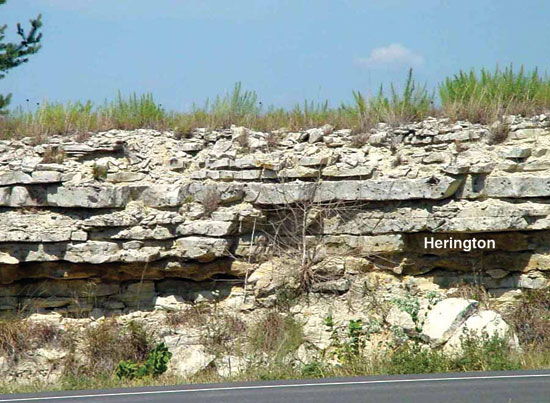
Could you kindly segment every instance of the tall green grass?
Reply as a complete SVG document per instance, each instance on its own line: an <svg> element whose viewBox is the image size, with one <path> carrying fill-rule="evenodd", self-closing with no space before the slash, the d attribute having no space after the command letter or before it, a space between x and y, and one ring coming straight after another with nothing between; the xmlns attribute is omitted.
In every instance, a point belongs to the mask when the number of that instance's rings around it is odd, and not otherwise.
<svg viewBox="0 0 550 403"><path fill-rule="evenodd" d="M74 133L85 131L93 131L98 129L98 114L94 109L93 104L89 101L85 103L77 102L68 102L67 104L46 102L42 104L34 111L25 111L22 107L9 112L3 121L0 121L0 137L4 138L30 136L35 137L59 134Z"/></svg>
<svg viewBox="0 0 550 403"><path fill-rule="evenodd" d="M149 93L138 96L134 93L125 99L119 91L115 101L108 103L106 102L104 106L98 109L98 113L104 121L108 122L116 128L122 129L145 128L162 128L167 119L167 115L163 108L155 102L153 96Z"/></svg>
<svg viewBox="0 0 550 403"><path fill-rule="evenodd" d="M377 96L368 98L359 92L353 91L354 103L351 107L352 113L358 114L362 125L367 126L371 123L383 122L396 125L423 119L434 112L434 95L429 93L426 84L420 85L414 80L412 68L410 69L402 92L398 92L393 84L390 85L390 94L386 95L382 86L380 86Z"/></svg>
<svg viewBox="0 0 550 403"><path fill-rule="evenodd" d="M475 122L490 123L496 120L503 114L512 114L531 115L543 112L550 107L550 80L548 76L542 76L537 69L527 72L523 66L516 72L511 65L503 70L497 66L493 72L482 68L478 75L473 69L467 72L461 71L452 77L448 77L438 86L443 109L443 113L453 118L468 120Z"/></svg>
<svg viewBox="0 0 550 403"><path fill-rule="evenodd" d="M492 123L504 114L534 115L550 109L550 78L541 75L538 70L526 71L523 67L516 71L511 66L503 70L462 71L439 84L440 108L434 106L435 94L428 91L426 84L421 85L413 77L411 68L400 92L392 83L386 92L382 86L375 96L368 96L359 91L352 91L352 101L333 108L328 101L321 102L305 101L290 109L262 105L256 92L243 89L242 84L237 82L232 91L207 100L202 106L194 105L190 112L167 111L149 94L124 96L119 92L114 100L95 107L90 101L61 104L46 102L33 111L20 108L11 111L5 116L0 117L0 138L18 138L29 136L41 139L53 134L73 134L80 135L100 130L148 128L173 131L184 137L197 127L226 128L233 124L265 131L282 128L296 130L322 126L327 123L339 128L350 128L356 132L365 132L380 122L396 125L421 120L431 115L442 115L455 119L468 120L472 122Z"/></svg>

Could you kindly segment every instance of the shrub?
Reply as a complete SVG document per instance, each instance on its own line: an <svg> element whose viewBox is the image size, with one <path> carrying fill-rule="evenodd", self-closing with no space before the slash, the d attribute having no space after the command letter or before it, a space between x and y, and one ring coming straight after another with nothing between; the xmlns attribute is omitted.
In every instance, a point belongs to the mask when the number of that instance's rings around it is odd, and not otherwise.
<svg viewBox="0 0 550 403"><path fill-rule="evenodd" d="M437 372L445 372L450 370L450 364L448 359L441 351L426 348L419 343L410 342L412 343L405 343L389 355L389 359L387 363L387 373L392 374L430 373Z"/></svg>
<svg viewBox="0 0 550 403"><path fill-rule="evenodd" d="M247 133L243 133L242 135L238 137L234 140L237 145L238 145L239 149L242 153L246 153L250 151L250 141L249 134Z"/></svg>
<svg viewBox="0 0 550 403"><path fill-rule="evenodd" d="M481 337L470 334L462 337L462 350L457 353L447 353L440 350L431 348L418 342L409 342L402 345L392 352L388 352L385 367L386 372L392 374L401 374L444 372L452 371L456 372L469 371L491 371L520 369L521 365L509 346L507 338L503 338L496 335L490 337L485 333Z"/></svg>
<svg viewBox="0 0 550 403"><path fill-rule="evenodd" d="M196 327L205 325L212 314L212 309L208 304L200 303L181 311L169 312L166 315L166 323L171 327L175 329L179 326L186 327Z"/></svg>
<svg viewBox="0 0 550 403"><path fill-rule="evenodd" d="M12 358L16 358L35 348L43 347L46 345L62 341L62 331L56 326L49 323L32 322L16 318L0 319L0 355L5 355Z"/></svg>
<svg viewBox="0 0 550 403"><path fill-rule="evenodd" d="M418 298L408 295L404 298L395 298L391 301L402 311L408 313L415 324L416 331L420 332L422 330L423 320L419 317L420 307L420 303Z"/></svg>
<svg viewBox="0 0 550 403"><path fill-rule="evenodd" d="M272 132L270 132L265 138L267 145L267 149L270 150L276 149L278 147L282 140L282 136L280 134L276 134Z"/></svg>
<svg viewBox="0 0 550 403"><path fill-rule="evenodd" d="M370 133L358 133L360 134L355 134L351 139L351 141L350 146L354 148L361 148L367 144L370 137Z"/></svg>
<svg viewBox="0 0 550 403"><path fill-rule="evenodd" d="M195 117L204 119L208 122L205 126L213 128L221 128L229 127L233 124L248 126L260 115L261 109L257 95L254 91L242 90L242 84L237 81L231 93L227 93L222 96L218 95L212 102L208 98L203 108L194 107L192 113Z"/></svg>
<svg viewBox="0 0 550 403"><path fill-rule="evenodd" d="M207 317L205 325L203 328L201 336L201 340L211 351L218 352L222 354L226 352L228 348L235 346L235 344L244 334L247 328L244 322L235 316L224 314L216 313Z"/></svg>
<svg viewBox="0 0 550 403"><path fill-rule="evenodd" d="M322 362L316 361L314 361L303 366L301 372L303 376L308 377L323 377L326 370Z"/></svg>
<svg viewBox="0 0 550 403"><path fill-rule="evenodd" d="M331 333L331 346L334 350L333 352L340 362L348 364L352 363L361 358L367 341L372 333L376 332L378 330L376 325L372 322L366 325L360 319L356 320L349 320L346 333L342 334L342 330L336 327L333 319L330 315L325 318L324 323L326 327Z"/></svg>
<svg viewBox="0 0 550 403"><path fill-rule="evenodd" d="M382 86L376 95L369 97L356 90L352 92L353 102L334 107L329 106L329 101L318 102L306 100L290 110L271 106L264 109L255 91L243 90L241 83L236 83L232 91L215 97L213 101L207 100L202 108L195 105L190 112L167 112L156 102L151 94L122 96L120 91L114 101L97 106L88 101L63 104L45 102L33 111L20 108L8 112L0 122L0 138L35 136L39 140L53 134L70 134L79 136L90 131L102 131L115 128L122 129L151 128L161 130L172 129L176 138L186 138L192 133L193 128L202 127L213 129L228 128L233 124L263 131L270 131L284 127L293 130L319 127L327 123L337 128L350 128L354 134L366 133L378 123L383 122L395 125L423 119L436 112L452 118L490 124L498 120L505 114L531 115L546 112L550 106L550 78L539 74L536 69L527 73L522 67L517 72L510 67L503 70L498 68L493 72L483 69L478 73L461 71L438 85L441 105L439 112L434 109L434 94L428 91L426 85L420 85L414 80L412 69L408 74L402 91L398 91L392 84L387 92ZM359 136L352 141L353 146L363 146L367 136ZM275 141L268 139L268 147L276 147Z"/></svg>
<svg viewBox="0 0 550 403"><path fill-rule="evenodd" d="M510 127L507 123L501 122L496 123L498 124L493 125L490 131L487 139L489 144L493 145L498 144L505 142L508 138L510 131Z"/></svg>
<svg viewBox="0 0 550 403"><path fill-rule="evenodd" d="M168 363L172 357L172 353L168 349L164 343L159 343L155 348L151 350L147 358L144 363L138 364L131 360L121 361L117 366L115 372L116 378L123 379L125 378L130 379L148 377L152 376L156 377L166 372Z"/></svg>
<svg viewBox="0 0 550 403"><path fill-rule="evenodd" d="M539 351L550 348L550 288L536 290L525 290L522 295L521 299L512 312L506 315L506 319L513 325L521 344Z"/></svg>
<svg viewBox="0 0 550 403"><path fill-rule="evenodd" d="M59 147L55 146L48 146L45 151L42 159L42 163L56 163L60 164L63 163L65 156L63 149Z"/></svg>
<svg viewBox="0 0 550 403"><path fill-rule="evenodd" d="M139 365L131 360L127 360L119 362L115 370L115 376L120 379L133 379L135 378L140 367Z"/></svg>
<svg viewBox="0 0 550 403"><path fill-rule="evenodd" d="M302 325L295 320L292 316L285 316L275 311L271 311L251 329L249 337L250 339L250 344L254 351L270 353L275 353L275 359L281 359L289 353L294 351L303 343L303 332Z"/></svg>
<svg viewBox="0 0 550 403"><path fill-rule="evenodd" d="M471 299L475 300L479 302L480 306L486 309L492 309L491 304L491 297L488 291L483 285L462 282L457 284L454 291L448 294L449 297L462 298L467 299Z"/></svg>
<svg viewBox="0 0 550 403"><path fill-rule="evenodd" d="M515 370L521 368L521 364L513 355L507 339L497 335L489 336L485 333L480 337L468 335L462 338L462 354L453 361L454 370L461 371L486 371Z"/></svg>
<svg viewBox="0 0 550 403"><path fill-rule="evenodd" d="M114 319L108 319L98 324L94 327L87 328L83 336L83 340L84 350L88 359L88 367L82 370L86 373L96 375L110 375L120 361L129 360L140 362L145 360L151 350L151 340L142 325L137 322L132 321L125 325L119 324Z"/></svg>
<svg viewBox="0 0 550 403"><path fill-rule="evenodd" d="M92 167L92 174L94 179L97 180L102 180L106 179L108 170L107 166L95 163Z"/></svg>

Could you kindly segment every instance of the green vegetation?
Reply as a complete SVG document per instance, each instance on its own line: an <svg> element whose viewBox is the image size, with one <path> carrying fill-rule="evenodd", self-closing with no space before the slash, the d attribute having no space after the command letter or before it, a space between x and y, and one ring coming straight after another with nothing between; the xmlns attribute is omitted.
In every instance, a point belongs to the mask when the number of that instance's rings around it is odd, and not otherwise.
<svg viewBox="0 0 550 403"><path fill-rule="evenodd" d="M547 110L550 104L550 78L546 76L541 76L536 68L528 73L522 66L517 72L511 66L502 70L497 67L493 72L483 69L477 74L472 70L468 72L461 71L452 77L447 79L438 86L444 114L453 118L487 123L491 123L504 114L520 114L526 116L535 114Z"/></svg>
<svg viewBox="0 0 550 403"><path fill-rule="evenodd" d="M417 120L421 120L428 116L433 110L434 96L429 94L426 88L426 85L420 86L414 81L412 69L410 69L407 78L402 94L398 93L392 84L390 88L390 96L386 98L381 85L378 96L373 98L370 102L369 108L367 108L374 116L374 121L384 122L396 125ZM358 98L363 98L360 94L354 93L357 108L359 108L360 103ZM362 99L361 103L366 102Z"/></svg>
<svg viewBox="0 0 550 403"><path fill-rule="evenodd" d="M303 343L303 337L302 326L291 315L285 316L276 311L271 311L250 330L250 344L254 352L261 352L270 353L276 362L282 360L285 356L294 351Z"/></svg>
<svg viewBox="0 0 550 403"><path fill-rule="evenodd" d="M462 352L455 354L446 353L439 350L428 348L416 342L406 343L389 355L385 372L392 374L450 372L503 370L512 370L521 368L520 358L518 354L514 354L510 349L507 340L496 336L492 337L485 335L480 338L469 335L462 340Z"/></svg>
<svg viewBox="0 0 550 403"><path fill-rule="evenodd" d="M194 105L190 112L168 112L149 94L124 96L119 92L114 102L106 102L102 105L94 105L90 102L77 102L64 104L44 102L35 110L26 110L19 108L9 111L4 119L0 120L0 138L43 137L58 134L73 134L77 140L84 139L87 132L115 129L125 129L148 128L160 130L172 130L180 138L187 137L196 127L226 128L233 124L267 132L284 127L293 130L305 129L330 124L338 128L351 128L355 135L353 144L359 148L368 140L368 131L378 123L382 122L394 125L420 120L429 116L445 116L454 119L490 124L497 121L505 114L521 114L525 116L546 112L550 107L550 78L541 75L536 69L528 72L523 68L516 71L509 67L503 70L496 68L494 72L483 70L478 74L473 71L461 72L439 84L440 107L435 106L435 95L428 92L427 87L416 82L410 69L401 91L391 84L388 94L381 86L377 95L369 97L358 91L353 92L353 103L331 108L328 101L318 103L307 100L289 110L273 107L264 107L255 92L242 89L241 83L237 83L231 92L207 101L203 106ZM507 126L503 124L494 126L492 134L495 143L503 141L507 135ZM269 141L273 146L278 141L274 135ZM247 139L242 139L244 148Z"/></svg>
<svg viewBox="0 0 550 403"><path fill-rule="evenodd" d="M70 337L70 353L66 359L65 376L75 378L83 377L88 378L110 378L120 362L130 360L141 363L146 361L153 350L153 343L150 335L140 323L132 321L122 324L113 319L108 319L98 322L96 326L88 327L84 333L82 342L87 364L75 361L76 337Z"/></svg>
<svg viewBox="0 0 550 403"><path fill-rule="evenodd" d="M120 361L115 371L115 376L120 379L126 378L129 379L149 377L156 377L166 372L168 363L172 357L172 353L168 351L168 349L164 343L159 343L155 348L151 350L145 362L140 364L132 360Z"/></svg>
<svg viewBox="0 0 550 403"><path fill-rule="evenodd" d="M93 176L95 180L102 180L106 179L108 171L108 170L107 166L95 163L92 167L92 176Z"/></svg>
<svg viewBox="0 0 550 403"><path fill-rule="evenodd" d="M55 344L62 341L63 336L56 326L46 323L36 323L24 321L16 317L4 318L0 319L0 355L16 361L24 354L37 346L42 346Z"/></svg>
<svg viewBox="0 0 550 403"><path fill-rule="evenodd" d="M519 338L524 344L524 352L512 350L507 340L497 337L465 335L462 341L462 350L452 353L429 347L414 338L400 340L397 334L394 342L376 342L382 329L380 324L374 321L367 323L356 318L338 327L336 319L328 315L324 324L331 335L331 345L304 364L295 359L298 349L304 342L303 325L291 315L273 309L266 312L249 328L236 318L203 306L167 315L167 323L175 327L199 327L203 336L201 343L218 356L235 355L246 358L246 367L239 373L223 379L211 366L187 380L165 373L172 355L163 343L153 344L151 334L139 323L132 321L122 323L112 318L99 321L78 336L71 332L61 332L51 325L38 324L18 319L4 319L0 325L0 354L14 360L21 359L26 351L46 346L61 346L71 352L58 364L66 370L59 382L54 385L37 383L28 385L0 384L0 393L29 392L47 389L60 390L233 381L239 381L368 375L550 368L548 305L550 291L540 290L528 293L508 319L515 322ZM416 310L408 297L402 306ZM79 343L80 360L75 359L76 339Z"/></svg>
<svg viewBox="0 0 550 403"><path fill-rule="evenodd" d="M35 19L30 19L31 28L27 35L25 31L19 23L17 25L17 35L21 38L19 43L9 42L5 42L5 32L8 26L4 25L0 26L0 79L3 79L8 71L28 61L27 56L37 53L41 47L40 42L43 35L38 31L42 25L41 14ZM0 114L4 113L4 110L10 102L11 94L6 95L0 95ZM7 0L0 0L0 6L6 3Z"/></svg>
<svg viewBox="0 0 550 403"><path fill-rule="evenodd" d="M62 148L55 146L48 146L45 150L45 151L42 158L42 163L62 163L64 160L65 156L64 151Z"/></svg>

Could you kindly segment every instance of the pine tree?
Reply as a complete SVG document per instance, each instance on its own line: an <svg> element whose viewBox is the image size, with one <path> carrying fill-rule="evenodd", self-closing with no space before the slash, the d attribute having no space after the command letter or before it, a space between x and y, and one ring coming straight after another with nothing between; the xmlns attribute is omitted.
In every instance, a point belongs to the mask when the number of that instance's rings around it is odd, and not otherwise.
<svg viewBox="0 0 550 403"><path fill-rule="evenodd" d="M38 31L42 25L41 14L38 17L30 20L31 28L27 35L19 22L17 25L17 33L21 39L19 43L15 42L5 42L5 33L7 25L0 26L0 79L4 78L9 70L20 65L28 61L27 56L37 53L41 47L40 42L43 35ZM5 95L0 95L0 115L10 102L11 94ZM0 0L0 6L6 3L7 0Z"/></svg>

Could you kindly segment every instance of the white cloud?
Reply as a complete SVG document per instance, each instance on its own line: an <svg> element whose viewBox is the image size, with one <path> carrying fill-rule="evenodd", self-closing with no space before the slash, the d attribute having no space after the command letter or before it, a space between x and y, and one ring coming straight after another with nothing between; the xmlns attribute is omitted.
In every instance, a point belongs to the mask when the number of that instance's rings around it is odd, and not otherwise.
<svg viewBox="0 0 550 403"><path fill-rule="evenodd" d="M389 46L376 48L372 50L367 58L362 58L358 59L359 63L368 67L395 67L399 66L414 67L419 67L425 62L422 56L416 53L400 44L390 44Z"/></svg>

